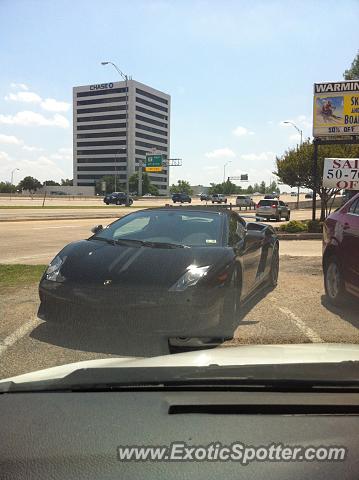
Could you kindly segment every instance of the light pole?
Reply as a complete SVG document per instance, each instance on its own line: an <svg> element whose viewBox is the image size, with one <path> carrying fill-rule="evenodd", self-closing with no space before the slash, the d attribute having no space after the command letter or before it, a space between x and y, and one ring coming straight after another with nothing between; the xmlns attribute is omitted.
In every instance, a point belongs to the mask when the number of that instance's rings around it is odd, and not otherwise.
<svg viewBox="0 0 359 480"><path fill-rule="evenodd" d="M232 162L230 161L229 161L225 163L223 169L224 173L223 174L223 183L225 183L226 173L225 175L226 170L226 166L230 164Z"/></svg>
<svg viewBox="0 0 359 480"><path fill-rule="evenodd" d="M16 168L12 170L11 173L11 186L13 185L13 181L14 173L15 171L19 171L20 169L18 168ZM10 200L12 200L12 188L10 188Z"/></svg>
<svg viewBox="0 0 359 480"><path fill-rule="evenodd" d="M100 64L104 66L107 65L112 65L120 76L125 80L126 94L126 206L130 205L129 204L129 161L128 154L129 156L128 141L128 75L124 74L118 67L114 62L105 61ZM116 155L115 158L115 183L117 183L116 180L117 173L116 166Z"/></svg>
<svg viewBox="0 0 359 480"><path fill-rule="evenodd" d="M284 121L283 123L292 125L298 132L300 135L300 146L302 145L303 141L303 133L302 131L297 125L290 121ZM297 209L299 209L299 199L300 191L300 187L298 184L297 191Z"/></svg>

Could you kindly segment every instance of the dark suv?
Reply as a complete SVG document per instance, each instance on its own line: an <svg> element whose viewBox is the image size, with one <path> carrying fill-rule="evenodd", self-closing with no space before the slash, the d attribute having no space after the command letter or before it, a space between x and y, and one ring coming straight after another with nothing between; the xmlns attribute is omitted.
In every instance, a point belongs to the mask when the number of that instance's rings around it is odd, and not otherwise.
<svg viewBox="0 0 359 480"><path fill-rule="evenodd" d="M191 198L188 194L182 193L176 193L172 195L172 199L173 203L191 203Z"/></svg>
<svg viewBox="0 0 359 480"><path fill-rule="evenodd" d="M328 299L332 304L337 305L344 303L347 291L359 298L359 193L344 205L328 217L325 222L323 228L323 261L324 281L325 291Z"/></svg>
<svg viewBox="0 0 359 480"><path fill-rule="evenodd" d="M122 192L114 192L106 195L103 200L106 205L112 204L121 205L125 205L126 203L126 193ZM133 200L130 196L129 199L129 205L133 205Z"/></svg>

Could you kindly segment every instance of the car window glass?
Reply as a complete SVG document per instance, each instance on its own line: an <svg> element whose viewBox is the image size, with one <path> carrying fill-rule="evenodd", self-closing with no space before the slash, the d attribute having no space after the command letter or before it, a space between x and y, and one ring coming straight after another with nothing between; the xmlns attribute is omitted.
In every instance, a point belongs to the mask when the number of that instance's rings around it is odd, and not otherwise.
<svg viewBox="0 0 359 480"><path fill-rule="evenodd" d="M272 200L260 200L259 205L262 206L270 206L274 204L277 205L277 202L276 202Z"/></svg>
<svg viewBox="0 0 359 480"><path fill-rule="evenodd" d="M355 214L359 215L359 200L355 200L357 201L354 201L351 205L349 209L349 212Z"/></svg>
<svg viewBox="0 0 359 480"><path fill-rule="evenodd" d="M125 237L126 235L135 233L139 232L145 228L149 223L150 217L141 217L133 220L121 226L113 232L113 239L117 239L121 237Z"/></svg>

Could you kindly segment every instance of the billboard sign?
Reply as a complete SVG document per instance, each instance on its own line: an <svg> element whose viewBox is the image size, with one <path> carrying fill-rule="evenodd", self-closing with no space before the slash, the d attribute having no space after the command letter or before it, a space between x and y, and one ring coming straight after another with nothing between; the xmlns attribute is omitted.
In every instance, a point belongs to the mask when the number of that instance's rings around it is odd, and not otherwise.
<svg viewBox="0 0 359 480"><path fill-rule="evenodd" d="M352 135L359 135L359 81L342 81L344 82L326 83L314 83L313 125L313 137L324 137Z"/></svg>
<svg viewBox="0 0 359 480"><path fill-rule="evenodd" d="M359 190L359 159L351 158L346 159L342 158L324 158L323 181L323 187L350 190Z"/></svg>
<svg viewBox="0 0 359 480"><path fill-rule="evenodd" d="M162 154L147 154L146 156L146 160L145 171L148 172L161 172L162 170L162 163L163 159Z"/></svg>

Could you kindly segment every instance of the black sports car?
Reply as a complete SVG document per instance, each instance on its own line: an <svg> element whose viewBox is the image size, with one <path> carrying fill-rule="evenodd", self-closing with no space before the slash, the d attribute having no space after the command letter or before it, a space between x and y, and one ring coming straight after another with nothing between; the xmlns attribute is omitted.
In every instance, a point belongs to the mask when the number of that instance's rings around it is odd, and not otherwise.
<svg viewBox="0 0 359 480"><path fill-rule="evenodd" d="M167 337L214 338L232 338L240 305L265 282L276 285L279 271L279 244L274 230L271 226L258 223L248 223L236 212L218 207L210 208L194 207L167 207L141 210L123 217L104 228L98 226L93 229L94 235L87 239L69 244L52 260L42 278L39 287L41 303L38 316L46 321L91 322L101 326L114 323L126 330Z"/></svg>

